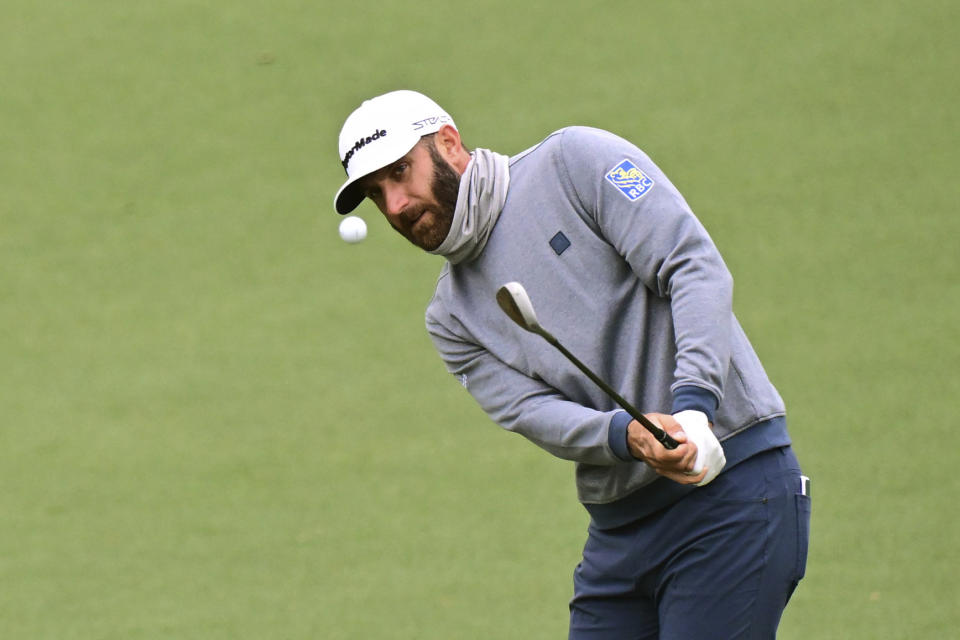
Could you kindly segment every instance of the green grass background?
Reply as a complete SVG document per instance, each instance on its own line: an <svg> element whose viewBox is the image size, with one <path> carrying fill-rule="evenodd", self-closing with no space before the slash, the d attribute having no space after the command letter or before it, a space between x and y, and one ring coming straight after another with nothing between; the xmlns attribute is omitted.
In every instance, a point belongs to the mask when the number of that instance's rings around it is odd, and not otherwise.
<svg viewBox="0 0 960 640"><path fill-rule="evenodd" d="M813 536L808 572L782 622L781 638L954 638L960 626L957 399L960 395L960 269L958 265L958 3L948 1L808 2L420 2L343 3L278 0L117 2L0 0L0 638L565 638L566 605L587 522L575 498L571 467L490 423L435 357L421 321L441 261L405 245L367 204L359 211L371 226L367 242L351 247L338 240L331 198L342 180L335 140L343 119L362 99L397 87L427 91L454 115L468 144L515 154L563 125L603 126L636 141L670 174L714 236L737 280L735 309L788 404L796 449L814 484Z"/></svg>

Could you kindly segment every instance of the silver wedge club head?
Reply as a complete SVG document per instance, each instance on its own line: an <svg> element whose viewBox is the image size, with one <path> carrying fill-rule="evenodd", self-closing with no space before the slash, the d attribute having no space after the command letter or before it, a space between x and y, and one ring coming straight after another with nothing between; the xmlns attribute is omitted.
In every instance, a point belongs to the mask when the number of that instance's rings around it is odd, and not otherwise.
<svg viewBox="0 0 960 640"><path fill-rule="evenodd" d="M532 303L522 284L515 282L510 282L501 286L496 295L496 300L503 311L517 324L528 331L541 334L545 331L539 324Z"/></svg>

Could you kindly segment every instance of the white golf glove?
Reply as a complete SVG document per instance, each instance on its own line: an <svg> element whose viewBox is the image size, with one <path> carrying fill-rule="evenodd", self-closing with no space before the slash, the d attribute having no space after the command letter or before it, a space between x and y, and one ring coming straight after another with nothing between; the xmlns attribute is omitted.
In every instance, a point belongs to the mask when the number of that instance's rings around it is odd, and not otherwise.
<svg viewBox="0 0 960 640"><path fill-rule="evenodd" d="M682 428L688 440L697 446L697 455L693 471L694 475L699 474L705 467L709 468L706 476L696 486L703 486L712 481L722 470L726 462L725 456L721 445L709 426L707 416L702 412L694 410L685 410L673 415Z"/></svg>

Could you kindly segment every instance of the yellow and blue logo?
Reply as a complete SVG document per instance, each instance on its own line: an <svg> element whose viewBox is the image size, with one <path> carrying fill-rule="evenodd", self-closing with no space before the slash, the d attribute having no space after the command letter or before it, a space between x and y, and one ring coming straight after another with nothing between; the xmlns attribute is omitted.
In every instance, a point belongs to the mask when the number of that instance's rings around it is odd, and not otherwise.
<svg viewBox="0 0 960 640"><path fill-rule="evenodd" d="M650 178L633 163L629 159L625 159L608 172L604 177L612 184L626 197L634 202L647 193L654 186L654 181Z"/></svg>

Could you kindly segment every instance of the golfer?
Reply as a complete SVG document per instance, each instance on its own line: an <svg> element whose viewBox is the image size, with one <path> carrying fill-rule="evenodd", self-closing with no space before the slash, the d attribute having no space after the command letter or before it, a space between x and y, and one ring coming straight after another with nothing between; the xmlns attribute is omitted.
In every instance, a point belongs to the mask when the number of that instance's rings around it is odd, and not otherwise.
<svg viewBox="0 0 960 640"><path fill-rule="evenodd" d="M609 132L585 127L564 128L514 157L466 147L451 116L427 96L411 91L396 91L367 100L346 119L339 136L339 153L348 178L335 197L335 210L344 215L369 197L394 229L419 248L446 258L426 315L427 329L444 363L495 422L557 456L575 462L578 496L591 519L570 605L570 638L632 638L691 639L774 638L782 611L805 570L810 508L808 491L788 435L784 404L732 312L732 278L709 235L666 175L635 145ZM545 325L575 354L681 444L669 451L549 344L513 323L499 308L494 297L501 284L520 281Z"/></svg>

